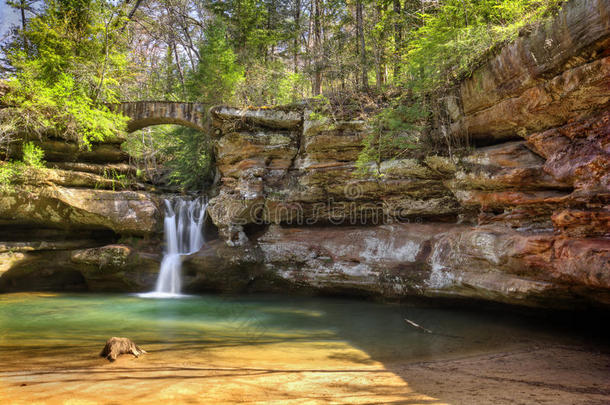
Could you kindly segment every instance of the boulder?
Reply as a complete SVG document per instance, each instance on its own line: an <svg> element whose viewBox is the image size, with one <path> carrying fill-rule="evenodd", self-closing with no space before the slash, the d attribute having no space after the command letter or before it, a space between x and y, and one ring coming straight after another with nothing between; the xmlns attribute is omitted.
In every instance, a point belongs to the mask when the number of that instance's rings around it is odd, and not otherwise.
<svg viewBox="0 0 610 405"><path fill-rule="evenodd" d="M147 291L153 288L159 269L159 259L158 255L137 250L130 246L118 244L113 244L100 247L72 251L69 256L73 266L79 269L90 291Z"/></svg>

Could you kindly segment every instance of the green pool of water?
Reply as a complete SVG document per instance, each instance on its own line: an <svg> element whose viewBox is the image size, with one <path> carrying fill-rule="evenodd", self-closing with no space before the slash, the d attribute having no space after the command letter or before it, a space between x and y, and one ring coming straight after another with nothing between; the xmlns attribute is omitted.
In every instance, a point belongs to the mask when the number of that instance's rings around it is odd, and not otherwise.
<svg viewBox="0 0 610 405"><path fill-rule="evenodd" d="M536 320L525 320L520 316L446 308L442 309L380 304L356 300L269 296L228 297L224 296L195 296L179 299L147 299L129 295L74 294L0 294L0 359L13 356L16 351L28 356L51 355L76 348L92 353L101 348L110 336L127 336L143 346L152 345L169 350L187 349L200 351L221 347L261 347L278 343L293 343L293 349L313 344L344 344L362 351L376 361L414 361L453 357L521 344L541 343L559 340L556 333L540 326ZM423 333L405 323L405 317L431 330L434 334Z"/></svg>

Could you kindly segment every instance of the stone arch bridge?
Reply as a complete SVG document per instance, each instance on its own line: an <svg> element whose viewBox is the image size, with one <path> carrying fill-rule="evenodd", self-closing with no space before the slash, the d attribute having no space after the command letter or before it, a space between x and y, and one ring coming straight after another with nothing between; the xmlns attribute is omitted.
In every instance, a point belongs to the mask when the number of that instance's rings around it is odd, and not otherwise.
<svg viewBox="0 0 610 405"><path fill-rule="evenodd" d="M172 124L181 125L204 131L204 127L206 112L206 108L202 103L182 102L160 101L137 101L135 102L125 102L108 105L110 109L115 112L119 112L130 118L128 125L128 132L132 132L149 126L163 124Z"/></svg>

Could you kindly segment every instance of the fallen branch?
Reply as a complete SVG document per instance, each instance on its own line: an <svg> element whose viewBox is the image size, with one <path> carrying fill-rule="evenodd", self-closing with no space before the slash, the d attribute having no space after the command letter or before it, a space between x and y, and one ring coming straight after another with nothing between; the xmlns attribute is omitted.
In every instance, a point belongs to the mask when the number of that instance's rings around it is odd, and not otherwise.
<svg viewBox="0 0 610 405"><path fill-rule="evenodd" d="M420 331L425 332L423 333L435 334L430 330L428 329L423 327L416 323L406 318L403 319L407 322L407 323Z"/></svg>
<svg viewBox="0 0 610 405"><path fill-rule="evenodd" d="M407 324L411 326L421 332L434 335L437 336L447 337L452 338L463 339L463 337L454 335L439 333L433 332L433 331L422 326L406 318L403 318Z"/></svg>

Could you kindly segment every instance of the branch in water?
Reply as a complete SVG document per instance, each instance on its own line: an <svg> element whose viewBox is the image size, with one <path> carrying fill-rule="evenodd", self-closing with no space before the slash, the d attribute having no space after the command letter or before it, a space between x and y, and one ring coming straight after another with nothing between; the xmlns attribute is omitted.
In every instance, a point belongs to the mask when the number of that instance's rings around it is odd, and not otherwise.
<svg viewBox="0 0 610 405"><path fill-rule="evenodd" d="M421 326L414 322L406 318L403 319L410 325L417 329L426 333L432 334L434 333L430 330Z"/></svg>

